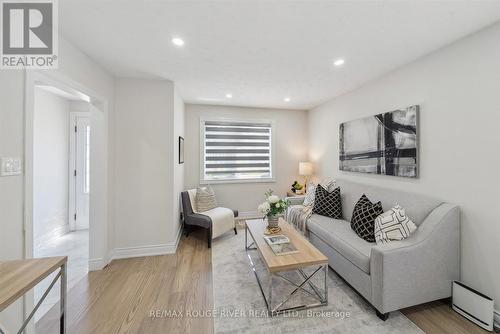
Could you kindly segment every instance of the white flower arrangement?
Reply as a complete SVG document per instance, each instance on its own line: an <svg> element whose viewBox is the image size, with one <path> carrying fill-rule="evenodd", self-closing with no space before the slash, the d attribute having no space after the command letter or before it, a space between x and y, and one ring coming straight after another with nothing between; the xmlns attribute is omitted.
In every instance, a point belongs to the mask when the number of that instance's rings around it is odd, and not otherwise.
<svg viewBox="0 0 500 334"><path fill-rule="evenodd" d="M277 216L283 214L291 203L287 199L281 199L278 195L273 195L273 191L269 189L269 191L265 193L266 197L266 201L258 206L258 211L262 213L267 216Z"/></svg>

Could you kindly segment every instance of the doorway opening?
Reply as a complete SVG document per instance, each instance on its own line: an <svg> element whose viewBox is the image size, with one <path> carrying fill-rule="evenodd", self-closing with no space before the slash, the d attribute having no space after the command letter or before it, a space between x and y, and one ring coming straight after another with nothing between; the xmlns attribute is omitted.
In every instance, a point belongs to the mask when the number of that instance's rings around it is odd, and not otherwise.
<svg viewBox="0 0 500 334"><path fill-rule="evenodd" d="M68 256L67 276L69 290L88 274L89 266L89 218L90 208L89 204L90 188L90 141L92 133L90 123L90 103L81 95L72 94L47 84L37 84L34 89L33 138L33 257ZM59 302L59 288L55 285L35 314L35 323ZM34 300L38 302L54 277L47 278L34 288Z"/></svg>

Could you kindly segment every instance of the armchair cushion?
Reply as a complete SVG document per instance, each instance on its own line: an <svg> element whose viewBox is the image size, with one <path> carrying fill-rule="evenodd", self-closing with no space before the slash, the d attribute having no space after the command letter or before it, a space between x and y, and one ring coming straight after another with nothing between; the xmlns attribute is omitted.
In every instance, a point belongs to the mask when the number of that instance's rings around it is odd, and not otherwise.
<svg viewBox="0 0 500 334"><path fill-rule="evenodd" d="M205 215L211 218L212 224L212 238L215 238L235 228L234 212L230 209L221 207L217 207L210 210L202 212L202 215Z"/></svg>

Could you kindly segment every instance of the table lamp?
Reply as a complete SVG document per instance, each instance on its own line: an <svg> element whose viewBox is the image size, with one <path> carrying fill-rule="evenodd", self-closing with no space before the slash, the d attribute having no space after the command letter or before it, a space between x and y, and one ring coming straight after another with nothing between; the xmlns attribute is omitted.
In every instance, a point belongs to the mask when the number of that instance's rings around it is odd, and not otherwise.
<svg viewBox="0 0 500 334"><path fill-rule="evenodd" d="M311 162L299 162L299 175L304 176L304 186L306 190L307 188L308 177L312 175L312 173L313 167Z"/></svg>

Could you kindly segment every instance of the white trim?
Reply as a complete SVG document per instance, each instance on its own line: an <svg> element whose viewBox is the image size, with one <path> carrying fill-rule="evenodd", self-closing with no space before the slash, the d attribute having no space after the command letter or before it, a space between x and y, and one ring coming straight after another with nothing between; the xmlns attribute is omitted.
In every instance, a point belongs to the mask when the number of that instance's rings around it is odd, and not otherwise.
<svg viewBox="0 0 500 334"><path fill-rule="evenodd" d="M500 310L494 310L494 327L500 328Z"/></svg>
<svg viewBox="0 0 500 334"><path fill-rule="evenodd" d="M200 141L199 150L199 184L214 184L237 183L276 183L275 174L275 139L275 121L270 119L254 119L238 118L216 117L207 117L201 116L199 122L199 143ZM204 167L205 163L204 159L205 143L205 121L222 122L247 123L266 123L271 125L270 139L271 143L270 148L271 178L240 179L218 180L205 180L204 173Z"/></svg>
<svg viewBox="0 0 500 334"><path fill-rule="evenodd" d="M113 260L118 259L141 257L154 256L158 255L175 254L177 246L174 242L174 244L167 244L153 245L133 247L117 248L114 250L112 258Z"/></svg>
<svg viewBox="0 0 500 334"><path fill-rule="evenodd" d="M102 258L98 258L96 259L89 259L89 261L88 265L89 271L98 271L103 269L109 262L110 261L106 261Z"/></svg>
<svg viewBox="0 0 500 334"><path fill-rule="evenodd" d="M237 221L243 220L262 219L264 215L261 213L257 211L240 211L235 219Z"/></svg>
<svg viewBox="0 0 500 334"><path fill-rule="evenodd" d="M175 242L171 244L148 245L142 246L132 247L116 248L109 257L108 263L116 259L120 259L152 256L174 254L176 253L182 234L182 228L179 228Z"/></svg>

